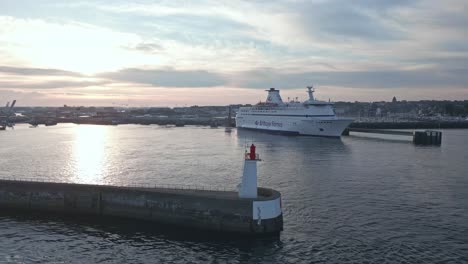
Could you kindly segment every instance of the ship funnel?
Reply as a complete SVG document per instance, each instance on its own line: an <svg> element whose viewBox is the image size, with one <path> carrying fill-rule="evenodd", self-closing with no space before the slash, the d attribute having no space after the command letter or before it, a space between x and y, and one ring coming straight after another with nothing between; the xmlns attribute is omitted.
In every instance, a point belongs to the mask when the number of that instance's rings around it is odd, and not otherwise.
<svg viewBox="0 0 468 264"><path fill-rule="evenodd" d="M279 90L277 90L274 88L269 88L271 89L265 91L268 91L268 96L266 102L267 103L282 105L283 103L282 99L279 93Z"/></svg>
<svg viewBox="0 0 468 264"><path fill-rule="evenodd" d="M314 91L315 93L315 88L314 90L313 86L307 86L308 91L307 91L309 96L309 100L312 101L316 100L315 99L313 95Z"/></svg>
<svg viewBox="0 0 468 264"><path fill-rule="evenodd" d="M240 198L257 198L257 161L260 161L259 156L256 152L256 148L253 143L250 147L250 153L246 150L244 163L244 167L242 179L241 183L238 186L238 194Z"/></svg>

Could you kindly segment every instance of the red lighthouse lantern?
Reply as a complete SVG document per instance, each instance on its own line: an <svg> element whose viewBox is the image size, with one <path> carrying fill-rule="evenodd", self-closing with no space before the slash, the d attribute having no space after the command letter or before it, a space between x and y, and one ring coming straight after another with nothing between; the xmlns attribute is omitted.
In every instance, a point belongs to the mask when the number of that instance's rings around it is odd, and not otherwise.
<svg viewBox="0 0 468 264"><path fill-rule="evenodd" d="M253 143L250 147L250 160L255 160L256 158L256 154L255 152L256 148L254 144Z"/></svg>

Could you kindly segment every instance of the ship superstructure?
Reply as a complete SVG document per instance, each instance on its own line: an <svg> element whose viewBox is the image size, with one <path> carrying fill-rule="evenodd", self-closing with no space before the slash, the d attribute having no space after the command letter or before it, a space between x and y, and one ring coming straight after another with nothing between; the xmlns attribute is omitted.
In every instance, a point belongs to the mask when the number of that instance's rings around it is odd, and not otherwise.
<svg viewBox="0 0 468 264"><path fill-rule="evenodd" d="M314 90L313 86L308 86L307 91L309 96L308 100L301 102L294 100L284 103L278 90L274 88L267 89L268 95L267 100L251 107L241 107L236 116L236 126L239 128L244 128L292 133L304 135L319 136L340 137L343 131L353 120L346 118L340 118L335 115L334 106L333 102L320 101L314 98Z"/></svg>

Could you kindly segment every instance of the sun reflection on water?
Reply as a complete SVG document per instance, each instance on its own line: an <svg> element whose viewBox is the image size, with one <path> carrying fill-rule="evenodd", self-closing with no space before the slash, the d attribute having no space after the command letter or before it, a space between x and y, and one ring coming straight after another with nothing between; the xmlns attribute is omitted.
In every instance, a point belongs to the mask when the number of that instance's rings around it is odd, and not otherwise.
<svg viewBox="0 0 468 264"><path fill-rule="evenodd" d="M74 175L73 182L82 183L93 183L91 184L103 183L107 173L106 158L107 154L105 149L108 138L109 129L105 126L87 125L80 125L75 130L75 137L73 151Z"/></svg>

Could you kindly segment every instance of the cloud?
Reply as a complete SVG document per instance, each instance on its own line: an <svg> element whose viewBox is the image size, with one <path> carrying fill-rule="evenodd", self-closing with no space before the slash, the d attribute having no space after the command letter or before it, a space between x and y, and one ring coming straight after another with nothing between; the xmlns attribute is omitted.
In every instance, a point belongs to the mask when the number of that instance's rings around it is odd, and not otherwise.
<svg viewBox="0 0 468 264"><path fill-rule="evenodd" d="M220 86L227 87L236 87L258 89L273 87L291 89L304 87L310 84L317 84L323 86L332 86L380 89L409 88L423 88L427 89L444 87L445 88L454 87L452 88L468 87L468 68L452 68L448 69L424 68L402 69L347 71L330 70L316 71L282 71L281 69L265 68L253 70L228 73L220 71L184 71L169 69L145 69L131 68L118 71L99 74L98 77L107 78L115 82L134 83L145 84L156 87L216 87Z"/></svg>
<svg viewBox="0 0 468 264"><path fill-rule="evenodd" d="M74 81L58 80L56 81L43 81L33 82L11 81L0 81L0 89L50 89L71 88L81 88L93 86L100 86L104 85L109 82L103 81Z"/></svg>
<svg viewBox="0 0 468 264"><path fill-rule="evenodd" d="M13 56L24 65L39 65L49 68L56 68L78 72L92 73L111 69L115 70L129 64L133 64L138 59L129 51L122 48L141 41L140 37L130 33L122 33L111 29L74 21L56 21L52 19L21 19L10 16L0 16L0 42L8 42L12 44L6 47L0 46L0 51L6 51Z"/></svg>
<svg viewBox="0 0 468 264"><path fill-rule="evenodd" d="M347 88L349 93L355 91L409 89L440 95L434 88L446 89L448 93L457 89L468 88L468 19L465 0L414 0L375 1L371 0L341 1L335 0L253 1L232 0L228 1L205 0L194 2L181 0L167 1L117 1L111 5L102 0L82 0L72 3L49 0L41 1L19 0L0 3L0 54L6 66L0 66L0 89L61 89L52 92L74 92L83 86L86 94L110 93L117 91L112 96L152 93L152 86L173 91L185 91L182 87L209 91L215 87L250 88L249 92L270 87L293 89L300 88L312 83L324 86Z"/></svg>
<svg viewBox="0 0 468 264"><path fill-rule="evenodd" d="M380 41L397 40L405 37L403 32L397 27L393 25L390 14L391 9L401 6L409 5L410 1L338 1L333 0L319 2L305 1L292 7L297 12L299 24L304 30L309 35L315 39L326 37L341 38L342 39L351 38L368 39L374 41Z"/></svg>
<svg viewBox="0 0 468 264"><path fill-rule="evenodd" d="M157 69L153 70L148 69L129 68L114 72L110 72L98 74L97 76L123 82L146 84L158 87L210 87L223 85L226 81L222 75L217 73L200 70L187 71L185 70Z"/></svg>
<svg viewBox="0 0 468 264"><path fill-rule="evenodd" d="M22 67L21 67L0 66L0 73L5 73L19 75L45 76L66 76L79 77L83 76L82 74L74 72L56 69L33 68L23 67Z"/></svg>
<svg viewBox="0 0 468 264"><path fill-rule="evenodd" d="M40 90L58 89L77 88L84 88L94 86L103 86L109 83L109 81L104 80L85 75L75 72L51 68L14 67L10 66L0 66L0 89L5 90L13 89L18 90L22 90L24 91L29 89Z"/></svg>
<svg viewBox="0 0 468 264"><path fill-rule="evenodd" d="M451 87L455 88L468 87L468 69L439 70L435 69L400 70L362 71L326 71L316 72L282 73L281 71L270 69L259 70L239 73L233 80L235 84L241 87L260 88L274 87L281 88L300 88L312 84L317 84L321 86L335 86L353 88L391 89L396 88L447 88Z"/></svg>
<svg viewBox="0 0 468 264"><path fill-rule="evenodd" d="M164 49L160 44L153 42L140 42L142 43L137 43L135 46L131 47L127 47L128 49L138 51L145 53L152 54L156 54L160 53L165 50Z"/></svg>

